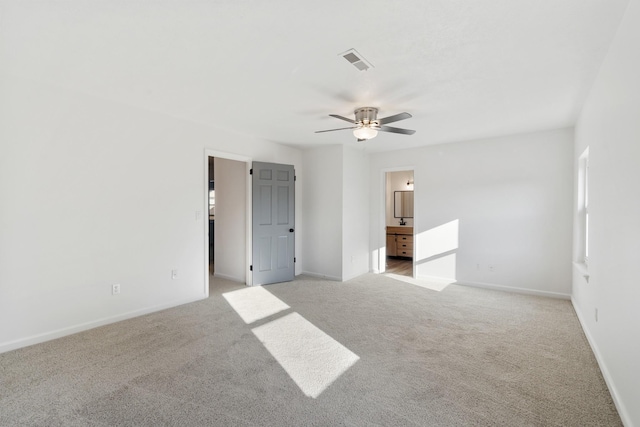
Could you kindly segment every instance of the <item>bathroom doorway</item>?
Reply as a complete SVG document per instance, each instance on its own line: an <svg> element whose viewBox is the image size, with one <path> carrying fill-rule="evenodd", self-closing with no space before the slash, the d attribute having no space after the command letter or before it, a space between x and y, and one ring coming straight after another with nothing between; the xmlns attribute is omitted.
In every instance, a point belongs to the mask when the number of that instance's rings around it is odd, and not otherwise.
<svg viewBox="0 0 640 427"><path fill-rule="evenodd" d="M413 277L414 241L414 170L408 170L385 172L385 187L386 249L385 270L386 274L395 274L404 276Z"/></svg>

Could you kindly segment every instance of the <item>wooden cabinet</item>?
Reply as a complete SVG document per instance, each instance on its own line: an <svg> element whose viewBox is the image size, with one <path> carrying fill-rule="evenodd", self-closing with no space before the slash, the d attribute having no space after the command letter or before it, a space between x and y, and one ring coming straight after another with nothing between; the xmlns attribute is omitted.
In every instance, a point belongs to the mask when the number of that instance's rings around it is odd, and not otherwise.
<svg viewBox="0 0 640 427"><path fill-rule="evenodd" d="M386 250L388 256L393 256L413 258L413 227L388 226L386 230L387 234L387 240L386 238L387 245Z"/></svg>
<svg viewBox="0 0 640 427"><path fill-rule="evenodd" d="M397 247L396 240L396 235L387 233L386 238L386 252L387 256L396 256L396 251Z"/></svg>
<svg viewBox="0 0 640 427"><path fill-rule="evenodd" d="M396 256L410 257L411 259L413 256L413 236L401 235L396 235Z"/></svg>

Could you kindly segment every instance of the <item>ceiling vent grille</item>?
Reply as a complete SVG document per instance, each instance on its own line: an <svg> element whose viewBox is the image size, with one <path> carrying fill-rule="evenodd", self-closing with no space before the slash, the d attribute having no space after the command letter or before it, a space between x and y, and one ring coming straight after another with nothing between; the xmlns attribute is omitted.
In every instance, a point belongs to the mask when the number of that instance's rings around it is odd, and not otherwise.
<svg viewBox="0 0 640 427"><path fill-rule="evenodd" d="M340 54L342 56L350 63L360 71L365 71L373 67L370 62L369 62L358 52L354 48Z"/></svg>

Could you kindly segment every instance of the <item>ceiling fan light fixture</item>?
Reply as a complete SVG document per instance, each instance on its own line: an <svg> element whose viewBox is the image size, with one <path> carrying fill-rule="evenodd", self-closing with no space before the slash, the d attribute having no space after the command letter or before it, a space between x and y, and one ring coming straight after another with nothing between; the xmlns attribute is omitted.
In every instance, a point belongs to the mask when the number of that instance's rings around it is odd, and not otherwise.
<svg viewBox="0 0 640 427"><path fill-rule="evenodd" d="M354 135L359 142L377 137L378 131L388 132L398 134L412 135L416 132L412 130L386 126L387 124L413 117L409 113L405 112L382 118L377 118L378 108L374 107L361 107L354 110L355 120L335 114L330 114L329 116L345 121L353 125L352 126L334 129L316 131L315 133L321 133L352 129Z"/></svg>
<svg viewBox="0 0 640 427"><path fill-rule="evenodd" d="M358 128L353 131L354 136L358 139L361 140L366 140L371 139L376 137L378 133L378 131L367 126L363 126Z"/></svg>

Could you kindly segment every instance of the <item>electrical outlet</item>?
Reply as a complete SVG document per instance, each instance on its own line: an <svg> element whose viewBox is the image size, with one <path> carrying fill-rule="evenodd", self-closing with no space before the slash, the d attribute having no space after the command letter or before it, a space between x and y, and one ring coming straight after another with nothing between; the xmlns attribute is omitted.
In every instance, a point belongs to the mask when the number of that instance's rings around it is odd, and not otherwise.
<svg viewBox="0 0 640 427"><path fill-rule="evenodd" d="M488 270L491 272L495 272L496 268L496 266L492 264L488 265Z"/></svg>
<svg viewBox="0 0 640 427"><path fill-rule="evenodd" d="M112 295L115 295L120 294L120 284L113 284L112 287Z"/></svg>
<svg viewBox="0 0 640 427"><path fill-rule="evenodd" d="M178 274L178 270L177 269L173 269L171 273L171 277L172 279L176 279Z"/></svg>

